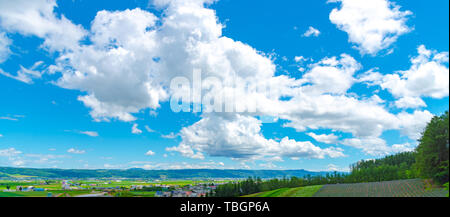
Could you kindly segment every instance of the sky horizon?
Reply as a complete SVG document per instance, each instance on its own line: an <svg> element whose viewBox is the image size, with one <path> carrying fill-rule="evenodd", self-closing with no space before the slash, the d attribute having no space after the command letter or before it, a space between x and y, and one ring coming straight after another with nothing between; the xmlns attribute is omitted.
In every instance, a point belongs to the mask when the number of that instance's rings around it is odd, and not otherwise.
<svg viewBox="0 0 450 217"><path fill-rule="evenodd" d="M13 167L79 169L256 169L326 171L349 171L349 165L361 160L378 158L400 152L415 150L421 132L433 116L438 116L449 110L449 22L448 1L371 0L362 2L357 0L322 0L318 1L262 0L256 2L248 0L136 0L132 1L42 0L0 1L0 166ZM185 111L175 111L174 103L179 95L187 94L180 109ZM196 98L196 71L201 76L200 96ZM174 90L177 79L188 82L179 93ZM249 86L271 91L263 93L248 91ZM222 100L224 105L212 104Z"/></svg>

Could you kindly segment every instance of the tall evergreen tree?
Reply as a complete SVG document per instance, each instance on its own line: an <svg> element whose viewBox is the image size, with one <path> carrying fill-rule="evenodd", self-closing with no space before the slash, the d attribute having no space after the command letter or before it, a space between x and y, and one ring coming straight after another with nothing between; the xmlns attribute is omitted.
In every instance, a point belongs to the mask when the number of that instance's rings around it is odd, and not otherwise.
<svg viewBox="0 0 450 217"><path fill-rule="evenodd" d="M417 149L416 165L415 166L420 176L424 178L433 178L437 182L441 184L448 182L449 178L449 116L448 111L440 117L435 116L427 126L420 141L420 143Z"/></svg>

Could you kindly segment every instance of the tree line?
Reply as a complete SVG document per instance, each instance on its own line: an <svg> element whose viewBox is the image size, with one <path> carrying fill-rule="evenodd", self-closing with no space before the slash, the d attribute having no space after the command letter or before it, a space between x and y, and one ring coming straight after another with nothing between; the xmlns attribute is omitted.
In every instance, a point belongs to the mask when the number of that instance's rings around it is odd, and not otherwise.
<svg viewBox="0 0 450 217"><path fill-rule="evenodd" d="M290 188L317 185L347 183L375 182L417 178L432 179L435 183L448 186L449 172L449 119L447 110L443 115L434 117L428 124L423 132L417 148L411 152L405 152L392 155L380 159L368 160L364 160L350 165L350 173L343 173L337 172L314 176L308 175L302 178L293 177L278 179L263 180L257 177L250 177L243 181L229 183L218 186L216 190L208 194L208 196L223 197L235 197L283 188Z"/></svg>

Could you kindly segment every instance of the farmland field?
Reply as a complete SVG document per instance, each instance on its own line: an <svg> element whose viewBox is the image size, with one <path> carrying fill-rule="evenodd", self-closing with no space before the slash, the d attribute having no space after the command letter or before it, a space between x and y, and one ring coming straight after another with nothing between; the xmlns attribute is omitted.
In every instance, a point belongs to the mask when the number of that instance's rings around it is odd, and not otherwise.
<svg viewBox="0 0 450 217"><path fill-rule="evenodd" d="M444 189L440 188L427 189L423 180L417 179L407 180L390 181L380 182L366 183L348 184L344 184L324 185L313 197L445 197L448 192Z"/></svg>
<svg viewBox="0 0 450 217"><path fill-rule="evenodd" d="M315 186L310 186L294 188L284 188L271 191L264 192L248 195L244 197L310 197L314 195L318 190L322 188L322 185L319 185Z"/></svg>
<svg viewBox="0 0 450 217"><path fill-rule="evenodd" d="M0 197L47 197L50 192L53 195L51 196L56 196L60 194L64 194L65 195L67 194L71 196L71 197L80 195L89 194L91 193L91 191L85 190L63 191L65 190L51 190L53 191L41 192L32 192L34 191L28 192L22 192L18 191L12 192L1 192L0 190Z"/></svg>
<svg viewBox="0 0 450 217"><path fill-rule="evenodd" d="M427 187L424 180L418 179L414 179L410 180L387 181L383 182L362 183L350 184L344 184L322 185L293 188L283 188L265 192L262 192L244 196L245 197L446 197L448 191L442 188L433 188Z"/></svg>

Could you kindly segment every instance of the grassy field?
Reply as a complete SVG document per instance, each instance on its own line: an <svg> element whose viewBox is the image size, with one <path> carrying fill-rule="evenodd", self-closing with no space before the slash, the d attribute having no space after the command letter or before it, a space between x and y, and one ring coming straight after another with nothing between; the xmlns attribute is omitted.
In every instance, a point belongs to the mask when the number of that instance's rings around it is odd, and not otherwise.
<svg viewBox="0 0 450 217"><path fill-rule="evenodd" d="M284 188L271 191L263 192L245 196L243 197L312 197L318 190L322 188L322 185L319 185L315 186L310 186L294 188Z"/></svg>
<svg viewBox="0 0 450 217"><path fill-rule="evenodd" d="M411 180L402 180L394 181L378 182L368 183L346 184L324 185L313 197L445 197L448 192L442 188L427 188L425 184L424 180L416 179Z"/></svg>
<svg viewBox="0 0 450 217"><path fill-rule="evenodd" d="M0 190L0 197L47 197L50 192L53 195L51 196L56 196L60 194L64 194L65 195L67 194L71 196L72 197L80 195L90 194L93 191L85 190L80 190L78 191L74 190L70 191L58 190L50 190L52 191L42 192L1 192Z"/></svg>

